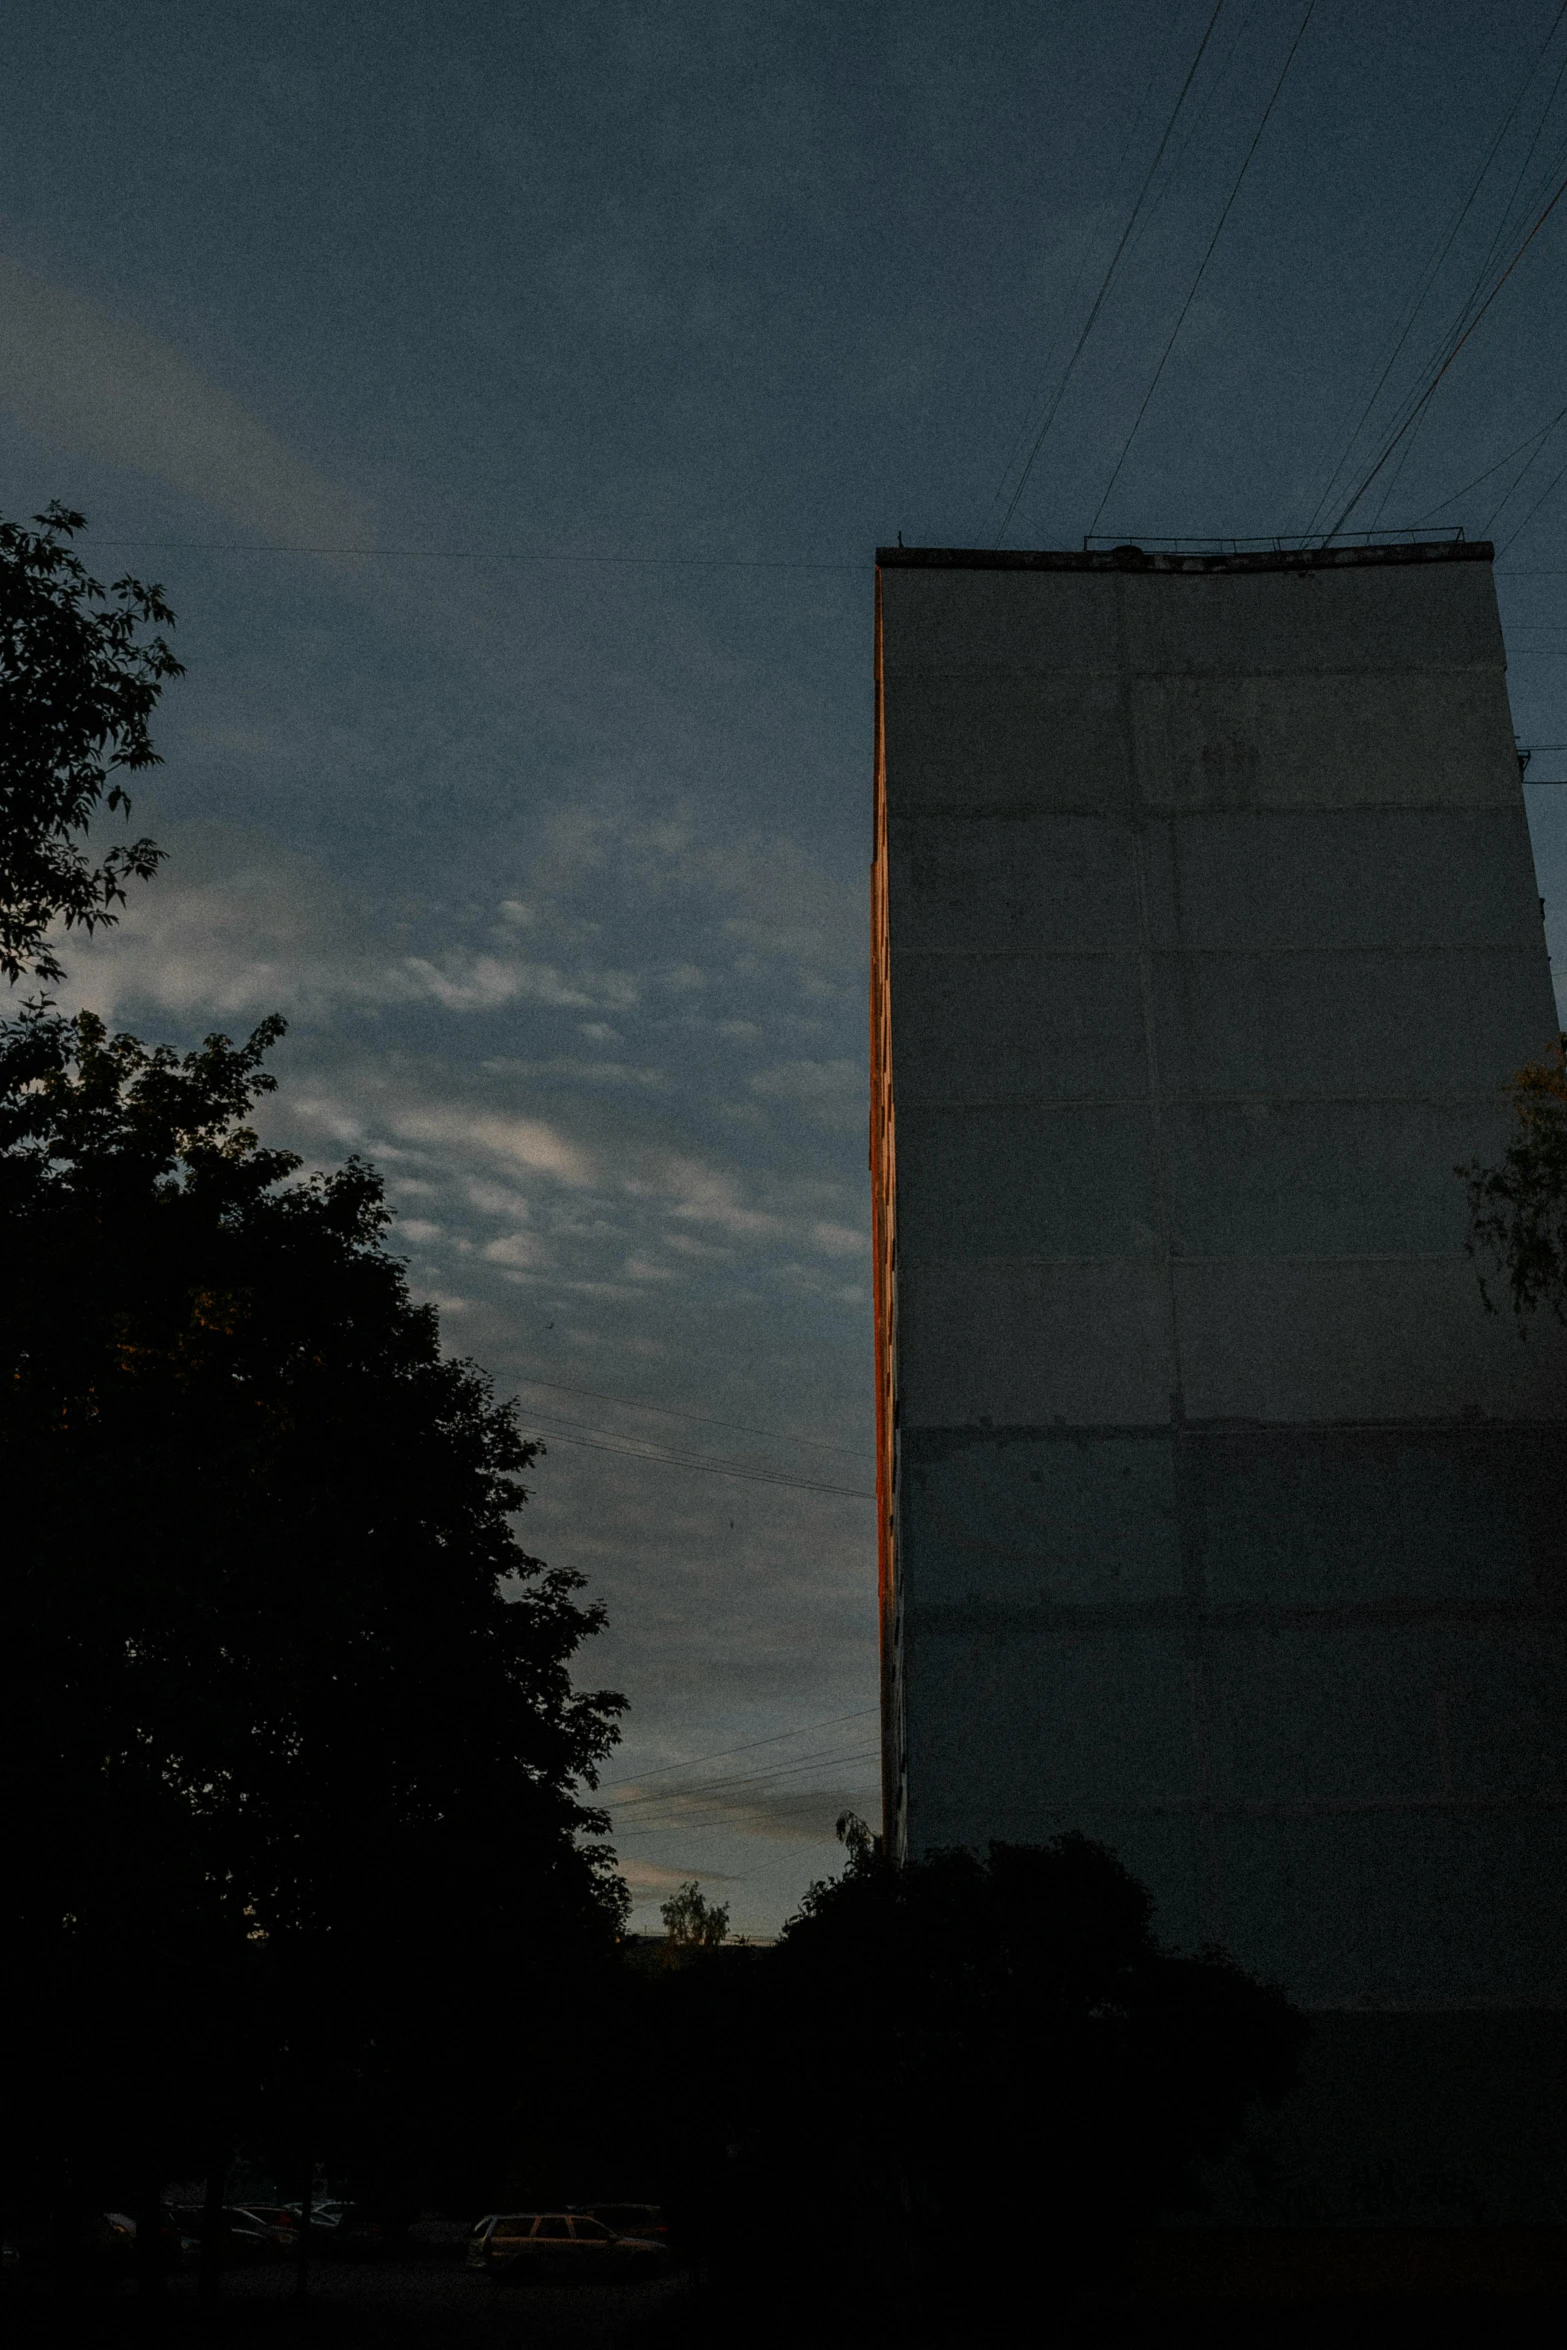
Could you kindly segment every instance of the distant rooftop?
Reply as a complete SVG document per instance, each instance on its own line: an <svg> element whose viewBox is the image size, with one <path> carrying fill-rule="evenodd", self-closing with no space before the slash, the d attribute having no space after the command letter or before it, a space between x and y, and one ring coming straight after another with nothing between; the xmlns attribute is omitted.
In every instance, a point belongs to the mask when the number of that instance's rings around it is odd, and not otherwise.
<svg viewBox="0 0 1567 2350"><path fill-rule="evenodd" d="M877 548L876 563L883 568L1205 573L1313 569L1455 561L1492 561L1495 549L1489 540L1466 540L1460 535L1435 539L1293 544L1285 540L1251 541L1152 541L1145 544L1090 545L1070 550L1029 550L892 546Z"/></svg>

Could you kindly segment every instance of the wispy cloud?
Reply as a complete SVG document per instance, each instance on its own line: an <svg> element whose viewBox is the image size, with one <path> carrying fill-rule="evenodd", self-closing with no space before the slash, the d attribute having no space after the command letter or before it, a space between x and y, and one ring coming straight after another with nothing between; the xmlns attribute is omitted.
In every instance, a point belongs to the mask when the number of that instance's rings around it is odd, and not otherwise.
<svg viewBox="0 0 1567 2350"><path fill-rule="evenodd" d="M753 1073L748 1080L749 1091L764 1098L789 1103L812 1122L837 1132L859 1131L865 1126L868 1109L868 1082L865 1064L842 1058L824 1060L796 1059Z"/></svg>
<svg viewBox="0 0 1567 2350"><path fill-rule="evenodd" d="M528 1003L549 1010L625 1012L645 993L645 983L631 973L598 966L586 953L575 970L529 955L498 908L486 944L454 941L437 953L397 954L318 865L215 825L178 838L174 861L153 883L137 889L119 924L89 943L81 933L60 940L81 999L112 1020L120 1003L146 1004L183 1015L211 1012L226 1017L274 1009L311 1018L361 1007L432 1004L449 1013L481 1015Z"/></svg>
<svg viewBox="0 0 1567 2350"><path fill-rule="evenodd" d="M630 1859L619 1862L619 1873L633 1894L644 1894L650 1901L656 1896L669 1893L694 1880L701 1884L733 1882L732 1876L724 1871L702 1866L683 1868Z"/></svg>
<svg viewBox="0 0 1567 2350"><path fill-rule="evenodd" d="M160 340L10 259L0 255L0 403L28 429L149 475L275 543L317 544L361 542L371 527L362 507L301 460L239 401Z"/></svg>
<svg viewBox="0 0 1567 2350"><path fill-rule="evenodd" d="M683 1835L689 1846L695 1832L720 1837L753 1837L770 1842L817 1843L833 1838L836 1820L848 1811L863 1815L880 1801L874 1779L875 1762L868 1748L866 1769L831 1784L803 1790L761 1788L744 1797L703 1799L700 1794L627 1806L612 1828L626 1850L635 1853L636 1841L670 1838L678 1843Z"/></svg>
<svg viewBox="0 0 1567 2350"><path fill-rule="evenodd" d="M384 1173L413 1293L440 1307L447 1341L526 1399L526 1429L545 1438L522 1531L527 1549L582 1572L610 1610L610 1630L577 1660L583 1680L627 1688L655 1756L673 1721L678 1751L712 1699L775 1719L781 1688L800 1688L799 1718L854 1701L874 1672L874 1515L859 1498L768 1481L822 1479L822 1459L786 1433L867 1444L864 1463L830 1462L826 1484L870 1485L863 1071L846 1051L833 991L848 998L831 891L792 921L787 859L773 928L765 923L766 858L725 853L683 877L665 863L666 847L631 808L619 827L541 824L525 890L498 873L381 895L237 829L158 830L174 851L167 875L135 896L120 930L66 953L78 997L144 1034L237 1031L276 1005L292 1022L276 1062L284 1084L259 1107L265 1134L322 1166L358 1151ZM735 1884L760 1920L833 1865L835 1817L874 1804L868 1782L826 1765L827 1786L739 1789L731 1805L627 1813L619 1849L645 1906L690 1876ZM732 880L759 926L742 940L723 912ZM549 1380L604 1392L573 1402Z"/></svg>

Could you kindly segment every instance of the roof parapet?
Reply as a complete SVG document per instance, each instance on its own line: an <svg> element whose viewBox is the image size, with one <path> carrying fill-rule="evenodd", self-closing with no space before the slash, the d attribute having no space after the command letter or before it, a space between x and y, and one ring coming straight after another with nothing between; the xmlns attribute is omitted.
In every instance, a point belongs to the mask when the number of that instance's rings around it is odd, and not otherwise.
<svg viewBox="0 0 1567 2350"><path fill-rule="evenodd" d="M1241 542L1207 549L1181 541L1149 546L1134 544L1064 550L1015 550L892 546L875 550L878 568L908 568L1090 572L1155 572L1193 575L1280 570L1288 571L1460 561L1493 561L1495 548L1490 540L1447 539L1354 545L1319 544L1293 547L1274 542L1248 546Z"/></svg>

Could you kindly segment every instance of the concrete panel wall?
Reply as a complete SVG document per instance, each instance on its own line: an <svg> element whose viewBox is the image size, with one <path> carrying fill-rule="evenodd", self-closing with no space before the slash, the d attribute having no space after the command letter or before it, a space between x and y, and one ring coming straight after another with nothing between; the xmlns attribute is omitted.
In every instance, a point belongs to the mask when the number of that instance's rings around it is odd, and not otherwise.
<svg viewBox="0 0 1567 2350"><path fill-rule="evenodd" d="M1114 1845L1154 1887L1172 1940L1218 1937L1317 2006L1526 2004L1561 1994L1561 1840L1567 1821L1567 1570L1559 1496L1567 1426L1567 1333L1486 1317L1467 1258L1460 1163L1498 1157L1509 1135L1505 1077L1549 1043L1554 1016L1488 561L1443 548L1309 561L884 556L881 583L883 1208L891 1270L881 1326L888 1378L892 1823L909 1851L1080 1827Z"/></svg>

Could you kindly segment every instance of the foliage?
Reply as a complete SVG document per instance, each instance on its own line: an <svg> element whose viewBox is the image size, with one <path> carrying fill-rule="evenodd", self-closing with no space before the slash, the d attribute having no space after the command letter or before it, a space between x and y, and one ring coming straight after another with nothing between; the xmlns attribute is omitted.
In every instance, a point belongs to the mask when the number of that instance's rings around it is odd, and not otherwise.
<svg viewBox="0 0 1567 2350"><path fill-rule="evenodd" d="M37 521L35 532L0 517L0 970L12 984L27 973L52 984L64 976L45 934L56 920L88 930L113 922L128 879L151 879L163 854L146 838L114 847L94 866L78 841L100 805L128 818L132 804L119 776L159 764L146 724L167 680L183 673L164 637L140 632L174 622L161 590L125 575L107 589L90 575L67 543L86 518L56 502Z"/></svg>
<svg viewBox="0 0 1567 2350"><path fill-rule="evenodd" d="M1489 1169L1477 1164L1455 1170L1467 1180L1470 1226L1466 1247L1469 1255L1486 1259L1493 1279L1506 1275L1514 1312L1521 1323L1543 1303L1567 1323L1567 1035L1565 1031L1544 1059L1521 1068L1510 1083L1518 1128L1499 1168ZM1484 1273L1479 1280L1487 1310L1496 1312Z"/></svg>
<svg viewBox="0 0 1567 2350"><path fill-rule="evenodd" d="M41 2000L70 1985L59 2029L83 2060L82 2108L111 2106L110 2082L169 2101L173 2068L151 2062L154 2015L187 2051L213 2005L250 2022L216 2038L182 2094L211 2112L213 2069L270 2080L276 2109L318 2092L329 2047L344 2110L433 2128L431 2103L469 2075L459 2043L475 1985L523 1982L612 1942L625 1897L578 1835L603 1823L574 1793L612 1742L618 1697L572 1689L569 1660L602 1617L575 1597L579 1579L524 1554L511 1527L533 1451L474 1365L442 1357L435 1312L410 1302L377 1175L359 1162L301 1180L293 1156L263 1147L245 1120L272 1080L261 1064L283 1024L269 1020L241 1047L218 1035L185 1057L38 1007L0 1027L0 1219L9 1277L0 1292L0 1450L11 1563L3 1594L4 1736L15 1789L8 1866L12 1941ZM123 2005L151 2003L128 2034Z"/></svg>
<svg viewBox="0 0 1567 2350"><path fill-rule="evenodd" d="M729 1911L727 1905L709 1905L696 1880L684 1883L660 1908L670 1944L683 1949L711 1950L721 1945L728 1931Z"/></svg>
<svg viewBox="0 0 1567 2350"><path fill-rule="evenodd" d="M859 2270L879 2265L875 2293L911 2293L916 2306L960 2302L973 2318L976 2293L1069 2288L1106 2270L1122 2241L1195 2193L1196 2166L1232 2146L1253 2100L1275 2101L1289 2087L1306 2027L1282 1998L1216 1953L1178 1957L1153 1938L1151 1898L1110 1853L1076 1835L1042 1847L992 1845L987 1859L956 1851L894 1868L860 1822L843 1822L850 1863L838 1880L814 1887L764 1967L766 2016L752 2038L738 2163L719 2167L734 2224L784 2207L800 2180L810 2179L820 2292L850 2289L827 2271L836 2244Z"/></svg>

